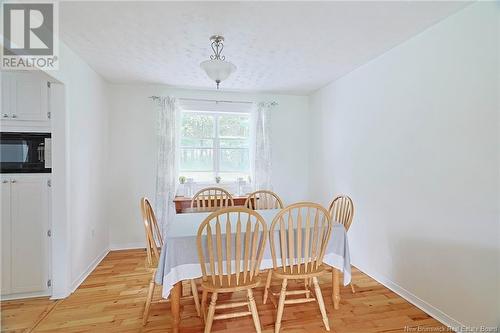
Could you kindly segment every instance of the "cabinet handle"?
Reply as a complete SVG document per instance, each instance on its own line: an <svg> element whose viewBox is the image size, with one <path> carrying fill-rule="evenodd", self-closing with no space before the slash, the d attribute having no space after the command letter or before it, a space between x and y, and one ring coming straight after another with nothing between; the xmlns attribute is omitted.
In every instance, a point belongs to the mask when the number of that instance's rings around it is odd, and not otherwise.
<svg viewBox="0 0 500 333"><path fill-rule="evenodd" d="M4 184L9 182L7 181L9 180L2 180L2 184L3 182Z"/></svg>
<svg viewBox="0 0 500 333"><path fill-rule="evenodd" d="M12 118L17 118L17 115L16 114L12 114Z"/></svg>
<svg viewBox="0 0 500 333"><path fill-rule="evenodd" d="M3 114L2 116L3 118L7 118L10 116L7 114Z"/></svg>
<svg viewBox="0 0 500 333"><path fill-rule="evenodd" d="M15 183L18 182L14 179L15 180L11 180L11 183Z"/></svg>

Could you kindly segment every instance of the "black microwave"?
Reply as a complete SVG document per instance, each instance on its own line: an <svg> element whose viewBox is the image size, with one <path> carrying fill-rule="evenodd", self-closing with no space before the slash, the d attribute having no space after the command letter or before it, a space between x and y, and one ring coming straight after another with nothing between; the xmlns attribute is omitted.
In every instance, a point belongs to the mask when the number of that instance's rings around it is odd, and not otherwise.
<svg viewBox="0 0 500 333"><path fill-rule="evenodd" d="M10 132L0 132L0 173L51 173L51 133Z"/></svg>

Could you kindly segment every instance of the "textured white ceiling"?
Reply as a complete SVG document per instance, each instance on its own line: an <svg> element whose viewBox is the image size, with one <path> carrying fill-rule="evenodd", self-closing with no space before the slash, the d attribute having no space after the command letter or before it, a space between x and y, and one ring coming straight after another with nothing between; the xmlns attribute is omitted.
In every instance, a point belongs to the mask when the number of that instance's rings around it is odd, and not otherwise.
<svg viewBox="0 0 500 333"><path fill-rule="evenodd" d="M211 54L209 36L216 33L224 35L226 39L224 53L227 59L239 68L230 78L222 83L222 89L253 91L282 92L305 94L320 88L422 31L440 20L466 6L467 2L402 2L61 2L60 7L60 33L65 43L77 53L108 81L120 83L158 83L185 87L214 88L214 83L209 80L198 65Z"/></svg>

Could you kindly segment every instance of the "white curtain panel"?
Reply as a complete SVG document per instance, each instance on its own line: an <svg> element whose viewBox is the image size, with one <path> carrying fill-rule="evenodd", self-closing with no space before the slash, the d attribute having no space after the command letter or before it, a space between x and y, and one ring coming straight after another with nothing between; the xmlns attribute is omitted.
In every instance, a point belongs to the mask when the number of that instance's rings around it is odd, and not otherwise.
<svg viewBox="0 0 500 333"><path fill-rule="evenodd" d="M271 127L270 123L271 119L271 112L277 103L273 102L261 102L256 105L254 121L255 131L254 173L253 171L254 189L257 190L272 190L272 161L271 138Z"/></svg>
<svg viewBox="0 0 500 333"><path fill-rule="evenodd" d="M155 211L163 236L168 222L173 220L175 213L175 209L173 201L176 194L176 187L177 183L176 178L176 142L177 138L176 131L179 109L176 99L171 97L160 97L158 101L157 126L157 143L158 147L157 156L157 172L156 183L155 206Z"/></svg>

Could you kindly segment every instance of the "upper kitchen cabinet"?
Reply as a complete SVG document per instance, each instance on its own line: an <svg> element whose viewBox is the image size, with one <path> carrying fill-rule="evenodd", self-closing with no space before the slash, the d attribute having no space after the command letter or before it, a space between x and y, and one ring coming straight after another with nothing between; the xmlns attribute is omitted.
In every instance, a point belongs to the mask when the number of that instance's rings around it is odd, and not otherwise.
<svg viewBox="0 0 500 333"><path fill-rule="evenodd" d="M1 131L50 131L49 89L49 84L44 74L35 72L2 72L2 107L1 116L2 122L1 127Z"/></svg>

